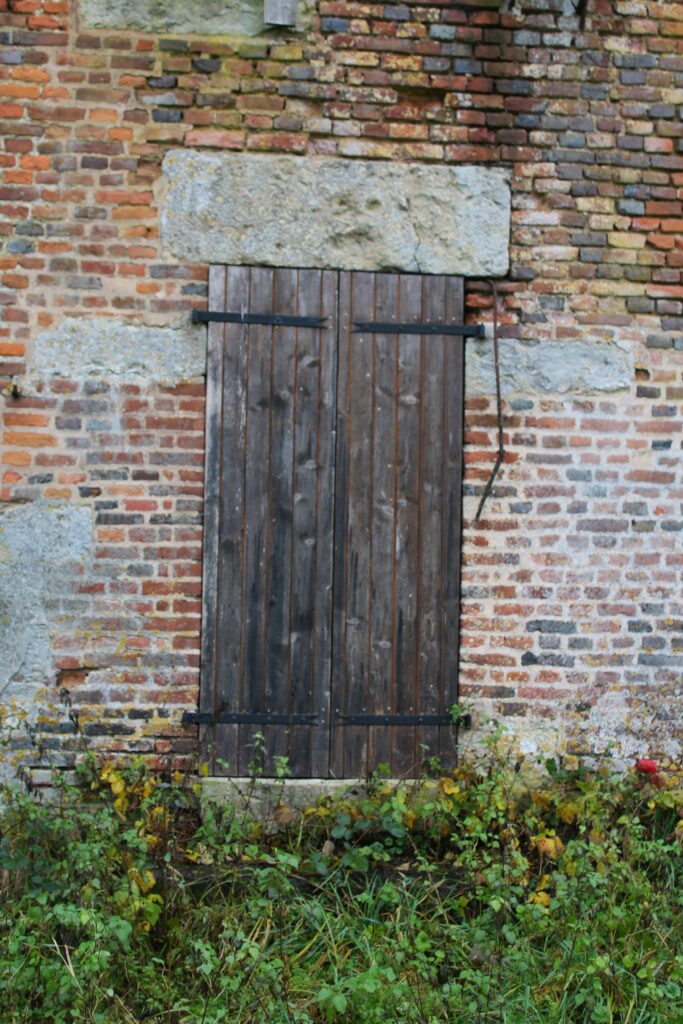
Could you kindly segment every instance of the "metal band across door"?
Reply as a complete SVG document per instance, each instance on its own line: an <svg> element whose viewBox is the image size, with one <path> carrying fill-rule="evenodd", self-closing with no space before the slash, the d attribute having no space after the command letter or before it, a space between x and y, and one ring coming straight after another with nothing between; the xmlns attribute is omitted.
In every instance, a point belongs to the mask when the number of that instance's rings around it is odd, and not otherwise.
<svg viewBox="0 0 683 1024"><path fill-rule="evenodd" d="M214 774L247 775L257 746L263 748L265 774L274 774L276 757L285 757L293 777L359 777L385 762L393 774L418 774L424 757L453 755L448 710L457 697L460 568L464 336L477 330L464 327L462 278L290 269L211 267L209 291L208 338L202 659L199 712L185 718L200 725L201 754Z"/></svg>

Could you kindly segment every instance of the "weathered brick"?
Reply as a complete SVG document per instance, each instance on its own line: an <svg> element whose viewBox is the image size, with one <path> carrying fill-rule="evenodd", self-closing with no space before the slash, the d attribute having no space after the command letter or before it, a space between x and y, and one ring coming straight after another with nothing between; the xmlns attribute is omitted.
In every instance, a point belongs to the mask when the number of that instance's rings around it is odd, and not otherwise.
<svg viewBox="0 0 683 1024"><path fill-rule="evenodd" d="M624 348L636 362L634 390L603 394L598 372L586 392L537 393L525 384L504 399L507 456L480 524L472 524L473 511L496 454L496 416L491 394L475 397L466 415L462 684L532 730L559 694L583 688L598 709L602 694L636 675L645 701L656 678L680 674L677 619L679 451L683 396L682 157L679 120L681 63L675 5L651 4L646 19L626 4L593 6L589 35L576 40L559 3L531 4L522 21L503 5L479 1L427 6L397 3L373 9L329 1L320 10L324 52L312 35L235 40L118 32L78 33L72 12L39 5L0 33L2 151L0 205L2 239L0 349L3 385L30 369L34 338L68 317L129 317L140 323L174 323L206 296L206 267L181 266L159 252L157 195L164 152L175 146L426 162L507 164L514 192L510 276L500 284L501 362L507 382L506 344L551 345L594 345L596 354ZM93 730L102 746L139 742L160 754L169 741L156 724L174 703L195 702L200 574L197 526L201 516L203 391L162 390L149 383L111 387L59 379L45 386L50 406L5 404L2 499L82 502L99 519L92 578L82 581L83 621L93 626L92 646L122 682L97 686L98 700L111 710ZM474 322L492 319L488 284L467 281L468 314ZM78 679L85 655L80 640L58 636L56 659ZM581 734L584 751L604 739L599 709L592 730ZM112 605L98 620L92 602L106 594ZM134 708L121 709L131 693L146 694ZM125 678L133 653L140 671Z"/></svg>
<svg viewBox="0 0 683 1024"><path fill-rule="evenodd" d="M559 620L543 619L529 621L526 626L527 632L535 632L557 634L574 634L577 630L576 622L567 622Z"/></svg>

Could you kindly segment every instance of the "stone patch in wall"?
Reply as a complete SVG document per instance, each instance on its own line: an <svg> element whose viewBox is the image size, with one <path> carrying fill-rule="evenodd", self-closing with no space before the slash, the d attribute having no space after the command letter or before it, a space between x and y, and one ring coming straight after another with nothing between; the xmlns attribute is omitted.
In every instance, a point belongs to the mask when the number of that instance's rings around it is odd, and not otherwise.
<svg viewBox="0 0 683 1024"><path fill-rule="evenodd" d="M67 318L56 327L40 333L35 340L28 381L46 380L52 377L62 377L79 381L102 376L122 380L139 379L172 387L181 382L201 379L205 372L206 360L206 327L190 325L189 317L176 327L143 326L117 319L97 318Z"/></svg>
<svg viewBox="0 0 683 1024"><path fill-rule="evenodd" d="M600 340L592 341L551 341L527 342L514 339L501 339L499 343L501 386L503 396L542 394L560 395L619 391L629 388L633 377L631 353L617 344ZM468 397L478 395L492 395L495 391L493 348L491 337L483 339L468 339L466 345L466 390Z"/></svg>
<svg viewBox="0 0 683 1024"><path fill-rule="evenodd" d="M0 685L0 704L6 712L25 711L30 718L40 691L51 681L52 669L51 628L58 616L62 625L68 601L68 584L79 574L87 571L93 557L93 520L91 510L85 507L55 506L37 503L11 504L0 507Z"/></svg>
<svg viewBox="0 0 683 1024"><path fill-rule="evenodd" d="M471 276L503 276L508 272L510 223L510 189L506 170L471 166L458 167L332 158L173 150L166 155L157 200L160 205L162 243L167 256L190 262L409 272Z"/></svg>
<svg viewBox="0 0 683 1024"><path fill-rule="evenodd" d="M264 0L79 0L80 23L83 28L96 27L151 32L159 32L179 34L226 35L256 36L269 28L264 22ZM296 29L303 32L311 23L315 0L298 0Z"/></svg>

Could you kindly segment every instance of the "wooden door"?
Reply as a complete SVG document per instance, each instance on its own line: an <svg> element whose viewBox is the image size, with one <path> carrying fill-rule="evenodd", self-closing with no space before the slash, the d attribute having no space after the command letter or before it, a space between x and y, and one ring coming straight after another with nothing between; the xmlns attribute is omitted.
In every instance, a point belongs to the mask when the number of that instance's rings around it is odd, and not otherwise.
<svg viewBox="0 0 683 1024"><path fill-rule="evenodd" d="M210 308L268 320L275 310L285 320L327 318L323 327L260 323L210 323L207 380L207 422L201 712L215 717L210 727L203 727L203 755L215 774L246 775L259 749L255 734L265 737L265 773L273 773L277 757L287 757L292 773L298 776L325 776L328 772L336 377L337 273L311 270L215 267L210 272Z"/></svg>
<svg viewBox="0 0 683 1024"><path fill-rule="evenodd" d="M343 273L340 284L340 332L338 377L333 680L332 684L333 730L331 769L337 777L350 777L386 763L393 775L418 774L425 754L449 758L453 751L447 710L457 699L460 569L463 362L463 340L460 336L392 333L388 325L443 324L463 323L463 279L409 275Z"/></svg>
<svg viewBox="0 0 683 1024"><path fill-rule="evenodd" d="M259 747L264 747L264 774L274 774L278 755L285 758L294 777L359 777L385 763L394 774L418 774L425 756L453 754L447 710L457 697L463 374L463 337L437 332L463 322L462 280L450 277L221 267L210 270L210 309L252 322L210 323L209 339L201 713L202 754L215 774L246 775Z"/></svg>

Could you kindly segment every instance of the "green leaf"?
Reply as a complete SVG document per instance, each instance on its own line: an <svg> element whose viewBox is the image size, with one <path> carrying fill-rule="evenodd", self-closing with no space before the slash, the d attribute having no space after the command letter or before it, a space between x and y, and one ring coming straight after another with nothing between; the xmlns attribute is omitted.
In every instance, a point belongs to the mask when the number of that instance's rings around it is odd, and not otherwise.
<svg viewBox="0 0 683 1024"><path fill-rule="evenodd" d="M341 993L336 993L332 998L332 1004L337 1012L341 1014L346 1013L347 1004L347 1000L345 996Z"/></svg>

